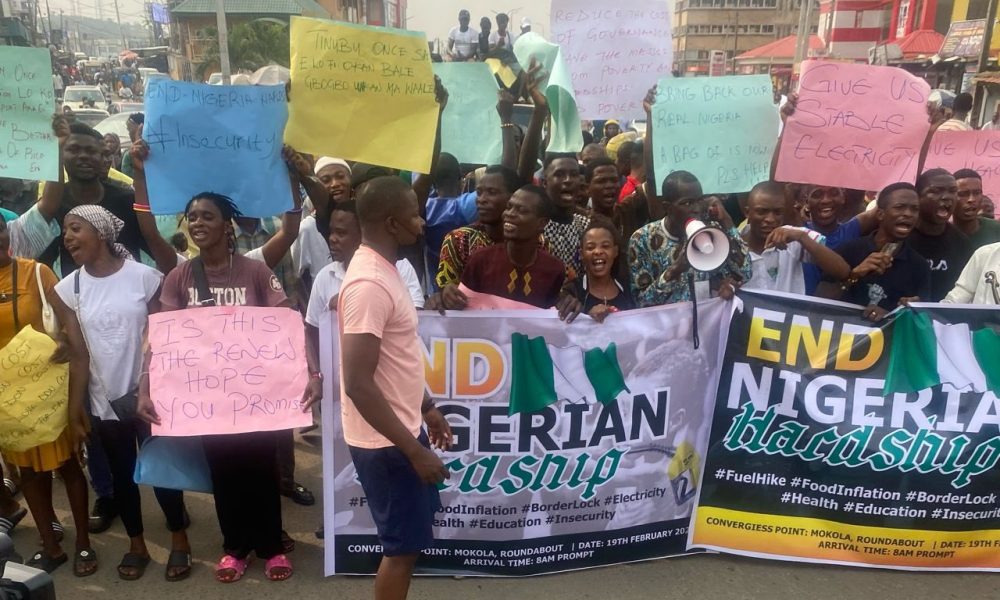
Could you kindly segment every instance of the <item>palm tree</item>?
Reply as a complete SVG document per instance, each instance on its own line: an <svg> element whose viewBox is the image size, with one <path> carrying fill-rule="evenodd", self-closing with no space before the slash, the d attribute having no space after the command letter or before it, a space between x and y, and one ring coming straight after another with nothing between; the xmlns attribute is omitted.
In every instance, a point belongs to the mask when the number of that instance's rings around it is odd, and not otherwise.
<svg viewBox="0 0 1000 600"><path fill-rule="evenodd" d="M254 71L264 66L275 64L288 67L290 62L289 45L289 31L287 25L262 20L235 25L228 33L228 44L230 64L232 71ZM205 80L210 70L217 68L220 63L218 42L216 41L206 50L201 63L197 66L196 74L199 79ZM205 30L209 38L217 40L218 36L216 28L209 28Z"/></svg>

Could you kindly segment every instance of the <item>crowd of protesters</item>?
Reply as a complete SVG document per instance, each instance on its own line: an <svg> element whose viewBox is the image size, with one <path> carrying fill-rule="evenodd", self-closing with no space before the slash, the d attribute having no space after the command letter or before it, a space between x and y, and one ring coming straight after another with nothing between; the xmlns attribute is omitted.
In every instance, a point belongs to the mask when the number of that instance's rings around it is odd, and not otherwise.
<svg viewBox="0 0 1000 600"><path fill-rule="evenodd" d="M426 175L285 149L292 209L271 219L248 219L240 213L241 200L206 191L191 197L183 214L164 222L151 213L143 166L152 150L141 139L142 115L130 119L131 151L122 158L117 141L57 116L52 125L60 147L60 180L46 182L35 201L18 214L0 210L0 348L27 325L44 332L43 308L50 304L62 325L57 359L70 363L70 424L58 440L22 453L4 451L8 477L0 491L0 531L13 529L27 513L15 497L21 491L43 542L29 563L50 572L69 560L78 577L93 574L100 565L89 536L106 531L119 516L128 536L117 571L124 580L140 579L150 564L134 471L137 449L159 418L151 402L144 339L148 315L205 305L198 280L206 282L213 303L296 308L304 313L311 380L303 395L307 410L322 397L317 328L323 313L335 313L340 324L345 412L344 434L376 520L385 555L375 587L381 598L404 598L417 555L429 546L439 484L448 472L431 447L448 448L452 432L424 390L416 311L475 310L470 291L557 311L568 324L583 314L613 329L615 312L733 294L742 287L852 301L873 322L913 301L1000 304L1000 228L976 170L919 169L917 180L895 182L881 190L854 190L847 170L841 187L761 181L745 194L718 195L687 171L670 172L659 185L653 162L655 88L643 100L648 126L643 137L609 120L578 153L548 153L539 147L550 112L537 65L525 69L514 94L502 93L497 105L505 145L501 165L463 165L452 155L440 152ZM214 577L227 584L241 579L255 554L272 581L291 577L293 541L282 531L281 495L307 506L316 502L311 492L295 481L292 431L204 437L223 549ZM517 37L504 13L474 29L466 10L448 39L448 60L476 60L511 47ZM165 577L173 582L187 578L193 565L189 537L216 534L191 530L182 492L155 489L171 538ZM716 226L728 237L730 251L720 269L697 272L688 262L686 225L692 217ZM64 481L73 515L72 551L63 548L63 527L52 509L52 470ZM962 129L964 96L935 109L927 144L938 129ZM515 97L531 98L534 113L527 129L514 136L511 109ZM135 413L119 415L112 401L138 389ZM93 510L86 477L76 458L86 445ZM794 94L782 108L783 119L795 112ZM439 83L437 100L442 112L449 98ZM396 472L386 465L410 465Z"/></svg>

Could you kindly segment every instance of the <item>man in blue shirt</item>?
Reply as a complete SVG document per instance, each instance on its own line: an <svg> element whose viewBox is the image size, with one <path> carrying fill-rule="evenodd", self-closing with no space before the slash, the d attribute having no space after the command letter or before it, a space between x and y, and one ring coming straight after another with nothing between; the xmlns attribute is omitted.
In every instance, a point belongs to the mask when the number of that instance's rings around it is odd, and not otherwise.
<svg viewBox="0 0 1000 600"><path fill-rule="evenodd" d="M477 196L476 192L462 193L462 172L457 159L451 154L441 152L433 176L434 190L427 201L425 218L426 262L427 274L420 274L425 281L432 283L437 272L441 246L446 235L455 229L471 224L478 219Z"/></svg>

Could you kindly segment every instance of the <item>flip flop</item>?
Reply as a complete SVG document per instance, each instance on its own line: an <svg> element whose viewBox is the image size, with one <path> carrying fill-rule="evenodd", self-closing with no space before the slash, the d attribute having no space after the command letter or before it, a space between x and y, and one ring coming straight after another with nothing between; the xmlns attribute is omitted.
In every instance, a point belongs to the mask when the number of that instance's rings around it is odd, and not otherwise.
<svg viewBox="0 0 1000 600"><path fill-rule="evenodd" d="M52 522L52 529L57 543L61 543L63 541L65 532L64 528L60 522L57 520Z"/></svg>
<svg viewBox="0 0 1000 600"><path fill-rule="evenodd" d="M166 581L175 582L187 579L190 575L192 567L192 558L190 552L177 550L173 550L170 554L166 565L165 576ZM180 571L176 571L174 575L170 575L171 569L181 569Z"/></svg>
<svg viewBox="0 0 1000 600"><path fill-rule="evenodd" d="M216 566L215 571L216 580L222 583L235 583L241 579L250 563L250 558L249 554L245 559L239 559L231 555L225 555Z"/></svg>
<svg viewBox="0 0 1000 600"><path fill-rule="evenodd" d="M117 567L119 578L126 581L134 581L140 579L143 575L151 560L150 556L144 556L130 552L125 554ZM134 573L125 573L122 569L127 569L134 570Z"/></svg>
<svg viewBox="0 0 1000 600"><path fill-rule="evenodd" d="M96 573L98 566L97 553L91 548L86 548L76 552L74 556L74 575L77 577L86 577Z"/></svg>
<svg viewBox="0 0 1000 600"><path fill-rule="evenodd" d="M293 574L292 564L285 555L277 555L268 560L265 565L265 575L271 581L283 581L289 579Z"/></svg>
<svg viewBox="0 0 1000 600"><path fill-rule="evenodd" d="M290 499L297 504L304 506L311 506L315 504L315 495L299 483L293 483L291 488L282 492L282 495Z"/></svg>
<svg viewBox="0 0 1000 600"><path fill-rule="evenodd" d="M11 533L27 514L27 510L22 507L12 515L8 517L0 517L0 534L7 534Z"/></svg>
<svg viewBox="0 0 1000 600"><path fill-rule="evenodd" d="M12 479L8 478L3 478L3 484L8 490L12 498L17 496L20 492L20 491L17 485Z"/></svg>
<svg viewBox="0 0 1000 600"><path fill-rule="evenodd" d="M26 566L44 571L51 574L54 570L68 561L68 555L65 553L58 557L51 557L40 551L34 554L31 559L27 560Z"/></svg>

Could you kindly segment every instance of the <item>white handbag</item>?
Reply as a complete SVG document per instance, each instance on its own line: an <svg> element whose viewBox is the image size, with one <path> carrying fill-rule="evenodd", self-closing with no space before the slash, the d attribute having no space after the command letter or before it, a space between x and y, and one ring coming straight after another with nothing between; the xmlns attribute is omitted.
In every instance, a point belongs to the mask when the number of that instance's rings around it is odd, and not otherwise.
<svg viewBox="0 0 1000 600"><path fill-rule="evenodd" d="M61 328L58 319L55 314L50 303L47 300L41 277L41 263L36 263L35 272L35 276L42 305L42 320L45 333L54 339L60 334Z"/></svg>

